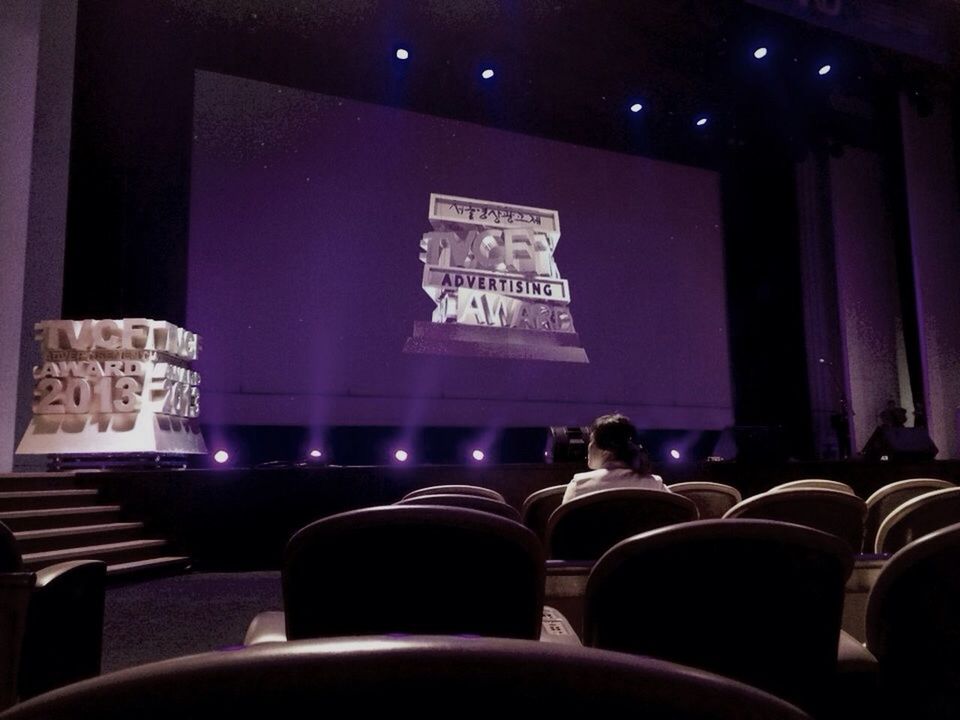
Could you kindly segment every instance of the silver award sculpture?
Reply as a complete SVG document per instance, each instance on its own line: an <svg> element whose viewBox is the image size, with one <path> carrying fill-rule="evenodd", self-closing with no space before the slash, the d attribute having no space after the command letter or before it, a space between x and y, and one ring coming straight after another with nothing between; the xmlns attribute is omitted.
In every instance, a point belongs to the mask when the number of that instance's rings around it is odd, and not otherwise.
<svg viewBox="0 0 960 720"><path fill-rule="evenodd" d="M430 195L429 221L434 230L422 235L420 259L424 264L422 287L435 303L432 322L417 321L403 351L408 352L588 363L588 358L579 341L570 310L569 283L561 277L553 256L560 236L559 218L556 211L439 194Z"/></svg>

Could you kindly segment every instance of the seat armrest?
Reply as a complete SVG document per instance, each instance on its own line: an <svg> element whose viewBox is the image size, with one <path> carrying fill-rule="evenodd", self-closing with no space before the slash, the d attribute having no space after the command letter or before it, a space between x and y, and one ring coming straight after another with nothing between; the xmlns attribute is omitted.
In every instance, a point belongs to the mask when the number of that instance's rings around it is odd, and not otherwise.
<svg viewBox="0 0 960 720"><path fill-rule="evenodd" d="M244 639L244 646L273 642L283 642L287 640L285 624L285 614L281 611L266 611L258 614L252 621L249 626Z"/></svg>
<svg viewBox="0 0 960 720"><path fill-rule="evenodd" d="M104 571L105 577L106 565L104 562L96 560L77 560L59 563L43 568L36 572L36 583L35 588L38 590L48 586L49 584L58 582L62 577L74 575L79 571L74 570L77 568L95 567L102 566ZM91 570L91 574L97 575L96 571Z"/></svg>
<svg viewBox="0 0 960 720"><path fill-rule="evenodd" d="M838 645L838 661L837 668L838 674L861 673L877 673L879 665L876 657L857 639L845 631L841 630Z"/></svg>
<svg viewBox="0 0 960 720"><path fill-rule="evenodd" d="M554 608L544 605L543 611L540 641L561 644L581 646L582 644L579 638L564 615Z"/></svg>

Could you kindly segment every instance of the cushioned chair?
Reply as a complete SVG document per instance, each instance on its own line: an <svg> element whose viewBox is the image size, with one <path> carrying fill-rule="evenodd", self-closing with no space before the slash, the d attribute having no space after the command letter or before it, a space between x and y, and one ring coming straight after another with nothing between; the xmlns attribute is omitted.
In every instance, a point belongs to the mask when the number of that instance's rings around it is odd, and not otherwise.
<svg viewBox="0 0 960 720"><path fill-rule="evenodd" d="M863 500L854 495L841 491L825 489L802 488L767 492L752 497L737 504L725 514L724 518L765 519L793 523L810 527L836 535L849 543L852 550L858 552L862 544L866 506Z"/></svg>
<svg viewBox="0 0 960 720"><path fill-rule="evenodd" d="M881 571L869 596L867 612L867 646L880 662L883 692L881 699L891 718L960 718L960 571L960 524L952 524L916 540L894 554Z"/></svg>
<svg viewBox="0 0 960 720"><path fill-rule="evenodd" d="M18 682L22 642L26 626L28 607L35 580L35 574L27 572L0 572L0 710L4 710L14 704L18 697Z"/></svg>
<svg viewBox="0 0 960 720"><path fill-rule="evenodd" d="M18 692L21 698L30 697L67 684L100 674L106 575L106 564L101 561L90 560L65 562L46 567L33 574L35 581L28 608L19 669ZM24 568L14 535L6 525L0 523L0 573L22 573Z"/></svg>
<svg viewBox="0 0 960 720"><path fill-rule="evenodd" d="M520 512L523 524L534 532L545 545L547 526L550 515L560 506L568 485L563 484L545 488L535 492L528 496L524 501Z"/></svg>
<svg viewBox="0 0 960 720"><path fill-rule="evenodd" d="M950 487L921 494L901 504L884 519L878 529L874 547L875 553L894 553L916 539L952 524L960 519L960 487Z"/></svg>
<svg viewBox="0 0 960 720"><path fill-rule="evenodd" d="M243 717L289 718L329 714L412 716L433 718L497 716L508 712L525 717L641 717L647 720L808 720L808 716L786 702L736 681L648 658L520 640L415 636L304 641L199 655L132 668L88 681L20 705L7 716L10 720L61 720L81 718L104 720Z"/></svg>
<svg viewBox="0 0 960 720"><path fill-rule="evenodd" d="M828 479L814 478L806 478L780 484L773 487L768 492L797 489L803 489L808 488L833 490L853 495L857 495L852 487L845 483Z"/></svg>
<svg viewBox="0 0 960 720"><path fill-rule="evenodd" d="M873 552L877 533L882 522L888 515L905 502L920 495L936 490L954 487L952 483L945 480L930 478L911 478L888 484L878 489L867 498L867 514L865 526L864 549L868 552Z"/></svg>
<svg viewBox="0 0 960 720"><path fill-rule="evenodd" d="M541 544L526 527L495 515L462 508L403 505L354 510L319 520L296 533L286 547L282 569L285 637L291 640L337 636L392 633L466 634L535 639L541 634L545 566ZM251 627L248 644L257 628Z"/></svg>
<svg viewBox="0 0 960 720"><path fill-rule="evenodd" d="M450 485L440 485L417 489L406 494L403 499L407 499L424 495L450 494L473 495L483 497L502 502L506 502L504 496L500 493L491 489L471 485L454 484Z"/></svg>
<svg viewBox="0 0 960 720"><path fill-rule="evenodd" d="M430 494L406 498L396 503L398 505L428 505L457 507L476 510L494 514L520 523L521 519L516 509L504 502L476 495L446 494Z"/></svg>
<svg viewBox="0 0 960 720"><path fill-rule="evenodd" d="M742 500L741 492L731 485L711 482L685 482L667 486L671 491L690 499L696 504L700 519L715 519L723 517L725 512Z"/></svg>
<svg viewBox="0 0 960 720"><path fill-rule="evenodd" d="M796 525L762 520L707 520L650 531L617 544L597 562L588 579L585 595L583 641L585 645L652 656L709 670L757 686L813 711L823 708L836 671L845 582L853 566L851 547L835 536Z"/></svg>
<svg viewBox="0 0 960 720"><path fill-rule="evenodd" d="M547 532L548 557L565 560L595 560L619 541L641 532L668 525L696 520L698 516L694 502L677 494L655 490L633 489L613 489L592 492L560 505L549 518Z"/></svg>

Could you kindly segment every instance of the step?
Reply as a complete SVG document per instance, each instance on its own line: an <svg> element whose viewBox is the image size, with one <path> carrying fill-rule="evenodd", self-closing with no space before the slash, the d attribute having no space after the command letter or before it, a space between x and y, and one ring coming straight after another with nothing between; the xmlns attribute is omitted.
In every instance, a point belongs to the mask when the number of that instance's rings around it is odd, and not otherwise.
<svg viewBox="0 0 960 720"><path fill-rule="evenodd" d="M107 575L111 578L118 578L127 579L131 576L138 575L147 575L183 572L190 568L190 558L183 556L163 556L141 560L112 564L107 566Z"/></svg>
<svg viewBox="0 0 960 720"><path fill-rule="evenodd" d="M62 489L68 489L78 487L77 476L72 471L64 473L18 473L0 474L0 490L4 491Z"/></svg>
<svg viewBox="0 0 960 720"><path fill-rule="evenodd" d="M10 491L0 490L0 512L7 510L13 511L31 509L69 507L88 505L96 500L98 493L97 489L57 489L55 490L24 490Z"/></svg>
<svg viewBox="0 0 960 720"><path fill-rule="evenodd" d="M21 553L27 553L69 548L80 545L87 546L136 539L142 535L144 524L140 522L121 522L31 530L16 532L15 536Z"/></svg>
<svg viewBox="0 0 960 720"><path fill-rule="evenodd" d="M18 511L0 511L0 522L5 523L13 532L50 528L87 525L101 523L119 521L121 508L119 505L100 505L95 506L37 509Z"/></svg>
<svg viewBox="0 0 960 720"><path fill-rule="evenodd" d="M98 545L73 547L65 549L23 554L23 565L28 569L33 570L66 561L91 559L105 561L108 565L112 563L123 563L137 560L141 560L156 556L157 550L166 546L168 541L161 539L145 539Z"/></svg>

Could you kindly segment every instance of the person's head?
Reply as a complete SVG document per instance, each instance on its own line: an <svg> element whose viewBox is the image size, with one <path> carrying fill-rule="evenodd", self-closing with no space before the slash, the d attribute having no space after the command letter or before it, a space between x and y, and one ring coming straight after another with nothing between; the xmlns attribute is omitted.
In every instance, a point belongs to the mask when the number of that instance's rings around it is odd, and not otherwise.
<svg viewBox="0 0 960 720"><path fill-rule="evenodd" d="M591 426L588 448L588 468L597 469L613 463L623 464L641 473L648 473L650 469L648 456L638 441L636 429L628 418L620 414L612 414L598 417Z"/></svg>

